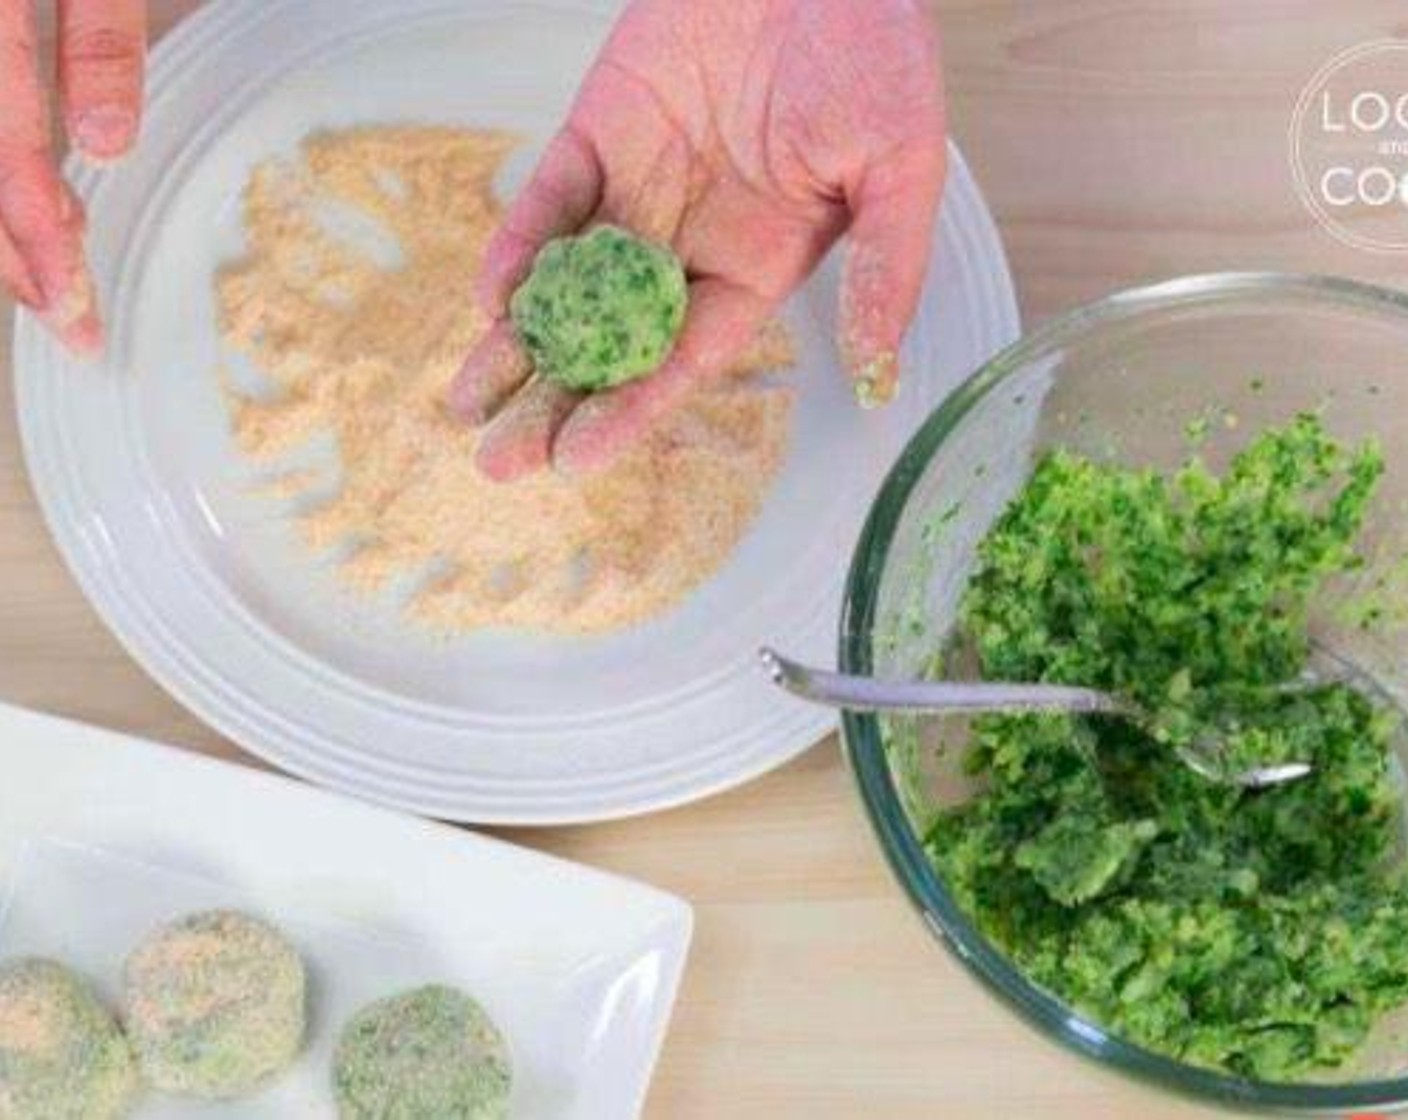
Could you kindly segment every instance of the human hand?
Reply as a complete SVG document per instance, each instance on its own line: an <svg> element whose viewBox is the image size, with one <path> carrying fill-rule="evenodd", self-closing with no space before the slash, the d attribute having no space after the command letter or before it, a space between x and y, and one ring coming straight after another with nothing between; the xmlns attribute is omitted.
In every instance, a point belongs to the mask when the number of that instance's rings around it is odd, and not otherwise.
<svg viewBox="0 0 1408 1120"><path fill-rule="evenodd" d="M946 166L945 128L935 32L918 0L633 0L585 80L570 114L488 249L476 296L494 323L455 381L450 406L470 424L491 422L479 449L479 465L489 476L507 481L552 463L568 473L599 470L628 448L699 381L725 369L844 232L851 238L842 284L839 344L862 405L882 404L894 391L900 343L918 302ZM585 398L535 378L507 318L508 301L545 241L599 221L611 222L675 248L691 279L689 315L671 357L649 377Z"/></svg>
<svg viewBox="0 0 1408 1120"><path fill-rule="evenodd" d="M33 309L68 347L80 353L93 353L102 346L102 329L83 253L84 218L81 205L61 178L51 142L49 116L39 61L34 0L0 0L0 284L22 303ZM124 155L136 139L141 102L145 48L145 0L57 0L59 97L65 131L73 147L92 161L107 162Z"/></svg>

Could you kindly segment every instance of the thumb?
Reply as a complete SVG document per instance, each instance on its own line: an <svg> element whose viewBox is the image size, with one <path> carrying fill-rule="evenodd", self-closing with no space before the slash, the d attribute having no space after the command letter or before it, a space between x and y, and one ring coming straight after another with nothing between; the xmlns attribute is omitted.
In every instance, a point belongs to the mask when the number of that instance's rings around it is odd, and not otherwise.
<svg viewBox="0 0 1408 1120"><path fill-rule="evenodd" d="M841 284L840 347L858 399L864 408L885 404L894 394L899 372L899 348L917 307L928 266L934 225L946 172L946 151L942 140L906 146L883 162L871 166L848 196L851 215L848 250Z"/></svg>
<svg viewBox="0 0 1408 1120"><path fill-rule="evenodd" d="M497 412L530 375L530 363L507 319L511 296L530 271L540 246L554 237L574 232L596 211L602 189L601 169L590 143L568 125L551 141L530 181L509 208L501 224L487 246L476 284L477 301L491 321L491 329L466 359L454 383L450 397L451 410L469 424L482 424Z"/></svg>

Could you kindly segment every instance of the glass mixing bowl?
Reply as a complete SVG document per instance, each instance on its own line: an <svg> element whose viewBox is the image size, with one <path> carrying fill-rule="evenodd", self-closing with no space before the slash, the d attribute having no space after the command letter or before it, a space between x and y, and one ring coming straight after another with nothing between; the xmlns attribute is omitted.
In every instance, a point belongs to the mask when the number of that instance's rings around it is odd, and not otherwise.
<svg viewBox="0 0 1408 1120"><path fill-rule="evenodd" d="M1391 610L1370 627L1355 604L1367 601L1366 588L1378 588L1377 601L1408 601L1408 295L1339 279L1261 274L1231 274L1188 278L1121 293L1050 322L989 362L925 422L882 487L854 556L840 638L840 666L848 672L900 677L921 676L949 635L979 541L1027 478L1042 451L1058 444L1120 462L1171 468L1188 455L1188 424L1207 421L1202 455L1217 467L1261 430L1305 410L1320 410L1333 434L1352 443L1374 434L1384 445L1388 470L1364 538L1369 566L1322 597L1315 622L1316 645L1348 663L1401 708L1408 699L1408 614ZM1273 1084L1237 1078L1155 1054L1115 1037L1024 977L967 919L924 853L921 839L936 808L953 804L972 792L961 766L963 725L953 719L844 715L844 744L870 818L896 876L938 940L1030 1022L1078 1052L1173 1089L1227 1103L1283 1111L1339 1111L1408 1105L1408 1009L1382 1023L1350 1066L1311 1083Z"/></svg>

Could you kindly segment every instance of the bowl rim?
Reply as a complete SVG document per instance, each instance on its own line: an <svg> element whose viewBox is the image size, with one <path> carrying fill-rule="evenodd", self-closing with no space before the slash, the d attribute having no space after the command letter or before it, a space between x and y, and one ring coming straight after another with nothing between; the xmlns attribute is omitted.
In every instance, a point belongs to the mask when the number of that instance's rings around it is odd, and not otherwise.
<svg viewBox="0 0 1408 1120"><path fill-rule="evenodd" d="M841 720L842 746L869 819L893 874L935 937L974 975L1032 1026L1084 1056L1179 1093L1246 1109L1292 1109L1302 1112L1336 1112L1408 1104L1408 1077L1331 1085L1261 1082L1189 1065L1122 1040L1028 981L969 921L934 870L910 824L888 764L877 717L844 710ZM973 408L1017 370L1095 327L1181 306L1233 302L1244 297L1273 295L1401 316L1408 327L1408 293L1338 276L1275 272L1226 272L1191 275L1119 291L1049 320L988 360L924 421L882 483L853 554L840 621L838 662L842 672L869 673L873 664L872 633L882 575L895 532L914 489L936 451Z"/></svg>

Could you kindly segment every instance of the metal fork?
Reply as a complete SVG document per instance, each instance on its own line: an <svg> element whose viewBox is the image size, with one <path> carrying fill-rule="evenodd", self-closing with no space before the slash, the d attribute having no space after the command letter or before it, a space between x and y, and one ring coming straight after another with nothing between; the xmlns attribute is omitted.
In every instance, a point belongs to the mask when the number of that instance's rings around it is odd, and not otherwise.
<svg viewBox="0 0 1408 1120"><path fill-rule="evenodd" d="M849 675L805 666L764 647L760 652L761 663L773 682L794 695L818 704L854 711L920 714L1039 713L1106 714L1129 720L1142 728L1150 728L1152 716L1140 706L1109 693L1086 688L1020 683L894 680ZM1182 763L1210 780L1250 788L1266 788L1302 778L1313 771L1312 763L1296 761L1256 767L1233 773L1221 764L1221 743L1213 738L1175 748Z"/></svg>

